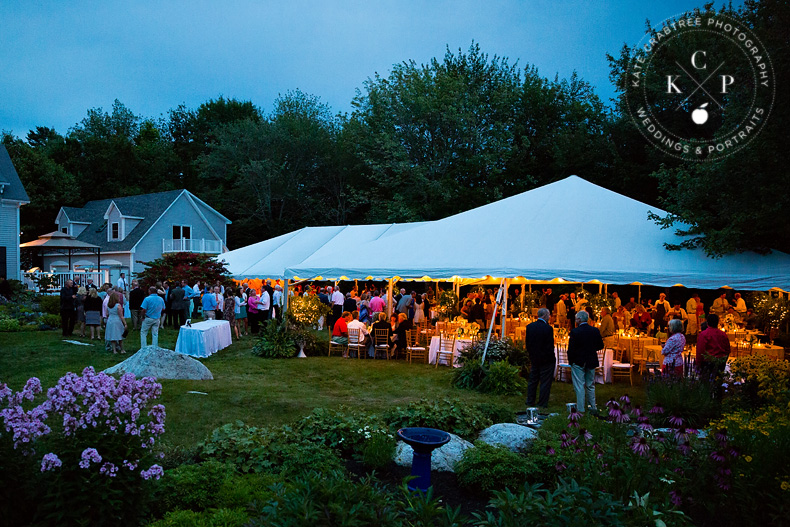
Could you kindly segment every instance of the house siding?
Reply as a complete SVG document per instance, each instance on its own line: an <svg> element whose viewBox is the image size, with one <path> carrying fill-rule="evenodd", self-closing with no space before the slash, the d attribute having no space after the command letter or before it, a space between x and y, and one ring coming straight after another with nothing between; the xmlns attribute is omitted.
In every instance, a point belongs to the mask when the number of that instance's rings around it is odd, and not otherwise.
<svg viewBox="0 0 790 527"><path fill-rule="evenodd" d="M226 231L227 225L224 219L219 216L217 212L196 200L195 203L202 213L206 218L211 226L221 238L223 245L226 245L227 238Z"/></svg>
<svg viewBox="0 0 790 527"><path fill-rule="evenodd" d="M139 262L153 260L162 257L162 249L163 239L172 239L172 225L191 225L191 239L203 239L214 240L214 236L183 193L176 200L173 204L136 246L134 257L134 274L141 272L146 267ZM208 220L209 218L205 211L202 211Z"/></svg>
<svg viewBox="0 0 790 527"><path fill-rule="evenodd" d="M6 268L0 269L0 273L7 278L20 279L19 236L19 206L17 202L4 200L0 200L0 246L6 247Z"/></svg>

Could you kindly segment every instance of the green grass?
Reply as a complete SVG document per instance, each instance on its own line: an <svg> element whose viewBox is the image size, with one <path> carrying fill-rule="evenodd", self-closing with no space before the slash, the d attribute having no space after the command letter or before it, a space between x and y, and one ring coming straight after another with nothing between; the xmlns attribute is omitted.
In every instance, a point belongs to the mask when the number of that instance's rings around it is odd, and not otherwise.
<svg viewBox="0 0 790 527"><path fill-rule="evenodd" d="M164 438L169 443L186 446L195 445L216 427L238 420L257 426L279 425L296 420L318 407L337 408L344 405L350 408L374 412L420 399L457 398L464 402L493 402L507 405L517 411L525 409L524 396L493 396L451 387L452 372L447 368L407 363L403 361L365 360L319 357L274 360L262 359L251 355L252 337L247 337L203 361L214 375L214 381L190 381L162 380L163 390L162 401L167 410L167 431ZM139 332L131 332L125 343L128 355L114 355L104 351L104 342L75 338L94 345L89 347L62 342L59 331L0 333L0 380L18 391L29 377L38 376L45 388L52 386L65 372L80 372L90 364L98 371L120 362L139 347ZM643 386L596 385L596 397L600 408L611 397L629 393L637 404L641 404L645 397ZM571 384L554 382L552 389L549 411L564 412L564 403L576 400ZM161 331L159 345L173 350L177 336L176 330ZM209 395L189 394L189 390L204 392Z"/></svg>

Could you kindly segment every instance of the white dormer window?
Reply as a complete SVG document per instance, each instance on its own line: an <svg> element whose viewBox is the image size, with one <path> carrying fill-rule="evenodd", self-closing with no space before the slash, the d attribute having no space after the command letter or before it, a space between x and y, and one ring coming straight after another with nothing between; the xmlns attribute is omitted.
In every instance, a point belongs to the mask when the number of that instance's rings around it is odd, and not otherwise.
<svg viewBox="0 0 790 527"><path fill-rule="evenodd" d="M111 234L111 240L119 240L120 238L120 226L119 222L112 222L111 225L111 231L110 236Z"/></svg>

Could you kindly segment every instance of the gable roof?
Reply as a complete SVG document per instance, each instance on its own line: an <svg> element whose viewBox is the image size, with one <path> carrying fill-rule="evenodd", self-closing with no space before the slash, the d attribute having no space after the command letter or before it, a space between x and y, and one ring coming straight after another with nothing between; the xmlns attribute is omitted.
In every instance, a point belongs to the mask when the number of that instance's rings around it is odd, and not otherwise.
<svg viewBox="0 0 790 527"><path fill-rule="evenodd" d="M91 201L81 208L71 207L62 207L70 221L91 223L77 236L77 240L100 246L102 250L113 251L130 251L173 202L183 193L188 191L182 189L164 192ZM124 216L136 216L144 218L126 235L125 240L107 242L107 227L104 215L109 207L113 201Z"/></svg>
<svg viewBox="0 0 790 527"><path fill-rule="evenodd" d="M0 143L0 186L2 186L2 194L0 194L0 199L14 200L26 203L31 202L15 169L5 146Z"/></svg>

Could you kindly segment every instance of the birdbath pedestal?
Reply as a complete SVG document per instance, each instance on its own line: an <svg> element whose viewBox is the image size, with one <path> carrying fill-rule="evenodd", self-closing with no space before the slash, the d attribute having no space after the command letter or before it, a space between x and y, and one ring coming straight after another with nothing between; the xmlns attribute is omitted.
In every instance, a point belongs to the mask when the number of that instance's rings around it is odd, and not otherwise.
<svg viewBox="0 0 790 527"><path fill-rule="evenodd" d="M432 428L412 427L398 429L397 436L414 450L411 475L416 477L408 483L409 490L415 490L426 491L431 485L431 457L434 450L446 444L451 440L450 435L446 432Z"/></svg>

